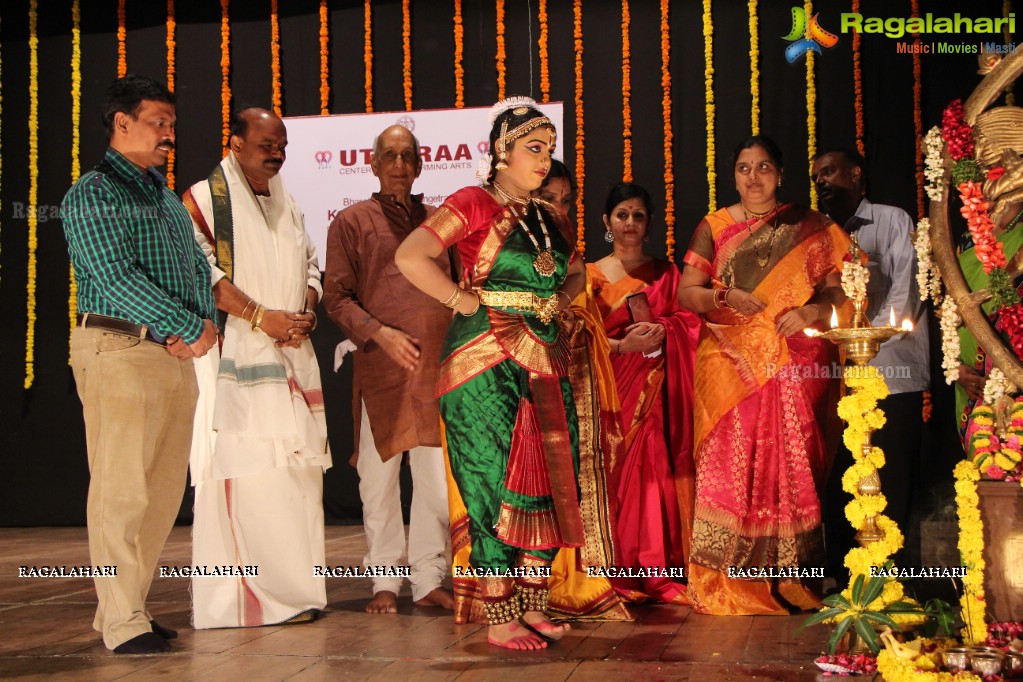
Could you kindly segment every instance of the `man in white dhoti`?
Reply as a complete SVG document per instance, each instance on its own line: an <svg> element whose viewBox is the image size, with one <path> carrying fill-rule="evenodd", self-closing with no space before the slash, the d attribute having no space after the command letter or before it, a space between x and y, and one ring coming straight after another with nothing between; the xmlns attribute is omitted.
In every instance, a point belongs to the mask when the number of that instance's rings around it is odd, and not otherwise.
<svg viewBox="0 0 1023 682"><path fill-rule="evenodd" d="M317 259L298 206L277 175L285 160L286 130L283 121L269 110L250 108L237 113L231 123L230 152L207 179L192 186L183 198L195 224L196 239L212 264L213 289L224 335L220 353L212 352L195 367L200 388L190 465L195 494L193 537L193 565L201 567L235 567L228 576L192 576L193 624L197 628L253 626L313 620L326 604L324 577L314 577L314 567L325 565L322 472L331 465L319 370L308 334L316 327L315 307L322 292Z"/></svg>

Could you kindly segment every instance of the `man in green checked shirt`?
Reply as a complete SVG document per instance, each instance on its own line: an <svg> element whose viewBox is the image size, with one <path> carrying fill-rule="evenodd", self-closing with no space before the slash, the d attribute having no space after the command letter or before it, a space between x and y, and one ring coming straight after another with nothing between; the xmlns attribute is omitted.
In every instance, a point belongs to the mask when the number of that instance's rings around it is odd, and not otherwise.
<svg viewBox="0 0 1023 682"><path fill-rule="evenodd" d="M190 216L155 167L163 165L175 141L175 97L162 83L132 74L116 80L107 92L103 121L111 140L103 160L68 191L62 206L63 225L77 282L78 325L71 339L72 365L84 414L90 475L87 516L91 561L94 566L116 566L116 575L95 578L99 604L93 626L103 633L104 645L118 653L155 653L168 651L176 632L158 625L147 610L145 603L158 559L182 500L191 441L192 423L198 392L192 359L204 355L217 340L209 262L194 240Z"/></svg>

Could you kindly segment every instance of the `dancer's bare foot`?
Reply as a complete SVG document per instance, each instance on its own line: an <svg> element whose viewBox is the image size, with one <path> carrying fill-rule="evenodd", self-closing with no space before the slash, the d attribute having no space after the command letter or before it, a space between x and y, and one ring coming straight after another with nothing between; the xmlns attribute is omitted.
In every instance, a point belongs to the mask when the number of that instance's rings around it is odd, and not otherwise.
<svg viewBox="0 0 1023 682"><path fill-rule="evenodd" d="M559 625L552 622L541 612L537 611L527 611L523 614L522 619L527 625L535 630L540 636L553 641L559 640L570 631L571 627L567 622Z"/></svg>
<svg viewBox="0 0 1023 682"><path fill-rule="evenodd" d="M421 599L414 601L415 606L426 607L437 606L449 610L453 610L454 602L451 591L447 590L442 587L438 587L431 591Z"/></svg>
<svg viewBox="0 0 1023 682"><path fill-rule="evenodd" d="M510 622L498 625L490 625L488 631L488 642L493 645L505 648L519 650L536 650L546 648L548 643L516 621Z"/></svg>
<svg viewBox="0 0 1023 682"><path fill-rule="evenodd" d="M384 590L375 593L373 598L367 605L365 609L367 613L397 613L397 596L395 592Z"/></svg>

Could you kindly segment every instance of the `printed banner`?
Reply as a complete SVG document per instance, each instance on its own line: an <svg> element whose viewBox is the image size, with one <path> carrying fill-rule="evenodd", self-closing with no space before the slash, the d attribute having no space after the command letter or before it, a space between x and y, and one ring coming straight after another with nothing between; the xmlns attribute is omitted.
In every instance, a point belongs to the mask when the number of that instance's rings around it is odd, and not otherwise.
<svg viewBox="0 0 1023 682"><path fill-rule="evenodd" d="M325 264L327 230L337 211L368 198L381 187L370 166L373 143L377 135L391 125L400 124L410 129L419 140L423 165L422 173L412 188L415 193L424 193L424 203L439 206L448 195L462 187L480 183L474 176L480 156L488 150L490 107L391 112L284 118L288 135L287 160L281 172L287 189L293 194L304 212L306 227L317 250L321 269ZM563 120L563 102L539 104L539 108L554 122L560 134ZM561 159L564 142L562 137L553 156Z"/></svg>

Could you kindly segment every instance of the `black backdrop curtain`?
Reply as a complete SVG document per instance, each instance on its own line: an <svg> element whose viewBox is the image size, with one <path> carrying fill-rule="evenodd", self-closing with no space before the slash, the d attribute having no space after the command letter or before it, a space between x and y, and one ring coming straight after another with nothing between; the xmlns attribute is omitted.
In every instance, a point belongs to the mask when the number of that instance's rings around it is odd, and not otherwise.
<svg viewBox="0 0 1023 682"><path fill-rule="evenodd" d="M27 222L18 209L28 198L28 1L6 2L0 21L2 70L2 175L0 179L0 434L5 471L0 484L0 526L84 524L88 477L81 410L68 364L68 260L59 219L39 223L35 383L23 390L26 316ZM583 3L586 196L587 259L607 254L600 217L607 189L620 179L623 166L620 2L589 0ZM896 53L896 39L864 34L862 50L865 139L873 201L897 205L916 216L912 57ZM177 3L178 191L203 178L221 157L220 58L220 3L199 1ZM677 260L681 259L692 230L708 209L702 8L698 0L674 0L670 3ZM794 1L761 0L759 4L761 131L779 140L786 159L785 199L806 203L809 195L805 65L787 63L783 53ZM71 0L47 0L39 10L39 198L41 208L58 206L71 181ZM713 1L718 202L735 201L734 185L725 161L735 144L750 133L749 40L747 2ZM633 175L664 206L664 186L659 2L631 0ZM103 93L117 72L117 0L82 0L81 170L98 162L106 145L99 114ZM357 520L360 512L355 472L346 462L351 452L350 365L332 375L332 352L341 335L327 322L313 335L322 368L335 467L326 475L325 504L328 520ZM411 1L413 107L418 109L451 107L454 103L452 2L436 0ZM319 114L319 3L314 0L280 2L284 115ZM233 103L269 105L271 99L270 2L235 2L230 4ZM331 114L364 111L363 2L334 0L329 3ZM851 35L816 59L818 147L854 144L854 118ZM497 98L495 3L463 0L465 105L488 106ZM376 111L404 109L400 0L373 1L373 98ZM575 88L572 2L548 1L551 99L565 101L565 126L558 140L571 167L575 158ZM540 97L537 0L506 0L507 93ZM978 82L976 55L924 55L922 77L924 130L938 122L949 99L968 96ZM127 2L127 70L163 79L166 74L165 3ZM926 485L947 490L953 458L958 454L949 392L935 369L935 414L925 446L939 461ZM937 15L1002 16L1001 0L966 2L922 0L922 10ZM862 0L864 16L910 16L910 1ZM836 32L850 2L815 2L822 26ZM650 251L665 255L663 215L655 215ZM949 36L950 41L978 44L977 37Z"/></svg>

